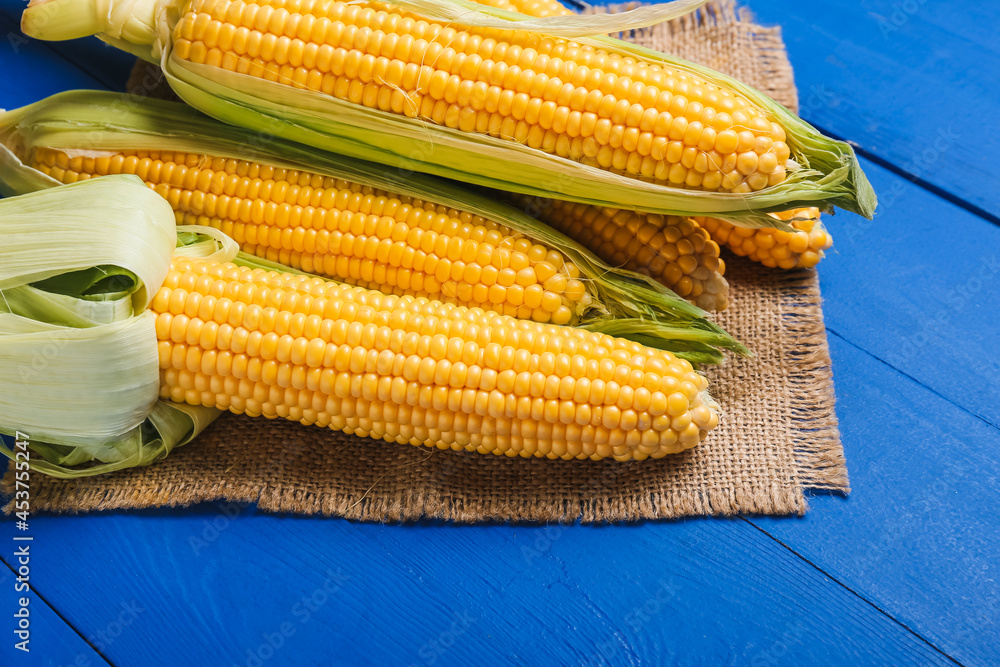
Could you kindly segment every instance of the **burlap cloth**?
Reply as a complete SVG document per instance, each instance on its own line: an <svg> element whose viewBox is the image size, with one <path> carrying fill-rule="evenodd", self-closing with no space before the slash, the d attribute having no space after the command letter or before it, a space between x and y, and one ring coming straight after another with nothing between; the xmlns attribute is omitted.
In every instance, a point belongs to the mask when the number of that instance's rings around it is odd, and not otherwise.
<svg viewBox="0 0 1000 667"><path fill-rule="evenodd" d="M303 514L325 514L372 521L407 521L427 517L463 522L518 520L599 522L743 513L786 514L806 511L805 489L848 491L847 474L835 416L832 377L815 271L774 272L730 255L726 257L732 289L731 307L716 319L755 352L754 358L730 359L724 366L707 370L712 391L724 411L720 427L695 449L663 460L628 463L507 458L403 446L291 423L226 415L192 443L155 465L96 478L64 482L35 474L32 479L32 510L80 511L186 505L217 500L256 502L262 510ZM794 109L797 95L779 29L756 26L747 12L737 10L731 0L722 0L678 21L635 32L625 37L732 74ZM163 90L147 69L137 69L130 84L133 91L157 95ZM14 485L8 472L2 487L8 495Z"/></svg>

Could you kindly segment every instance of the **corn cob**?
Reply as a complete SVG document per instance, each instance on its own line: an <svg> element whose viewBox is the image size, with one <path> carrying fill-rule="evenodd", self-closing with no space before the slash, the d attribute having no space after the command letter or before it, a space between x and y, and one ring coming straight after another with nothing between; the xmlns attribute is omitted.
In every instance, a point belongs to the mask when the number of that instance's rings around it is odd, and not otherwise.
<svg viewBox="0 0 1000 667"><path fill-rule="evenodd" d="M819 209L811 207L771 214L776 218L790 223L794 231L790 232L773 229L751 229L736 227L724 221L710 218L696 218L697 222L708 231L714 241L725 246L735 253L773 268L778 267L785 269L814 267L825 256L823 251L832 247L833 241L821 221Z"/></svg>
<svg viewBox="0 0 1000 667"><path fill-rule="evenodd" d="M179 223L217 229L236 239L243 249L269 261L399 295L425 296L544 322L567 323L669 349L695 362L716 362L722 359L716 346L745 351L699 311L646 276L610 267L575 241L510 206L431 177L395 173L380 166L334 156L289 143L267 139L209 120L185 105L97 92L79 91L59 94L30 106L0 114L0 140L14 151L0 147L0 193L15 194L104 174L135 174L169 202Z"/></svg>
<svg viewBox="0 0 1000 667"><path fill-rule="evenodd" d="M592 298L581 279L579 269L561 251L536 243L496 222L439 205L308 172L276 168L254 162L186 153L127 151L101 157L72 157L56 149L37 148L32 153L31 166L65 184L105 174L136 174L173 206L178 224L211 226L232 237L245 252L311 273L334 277L350 284L397 294L411 294L471 306L476 306L535 321L568 324L590 305Z"/></svg>
<svg viewBox="0 0 1000 667"><path fill-rule="evenodd" d="M243 160L227 160L204 155L150 151L123 152L107 157L72 157L57 149L35 148L29 164L64 184L100 175L126 173L138 175L174 207L178 224L214 226L233 238L245 252L304 271L328 276L356 285L397 294L411 294L489 309L525 319L568 325L591 301L578 269L562 252L530 241L503 225L475 216L320 175L275 168ZM675 216L667 217L547 200L534 217L579 240L605 262L650 275L700 307L710 310L724 310L728 287L719 272L718 246L695 224ZM305 221L302 202L313 207L312 216L340 216L339 233L330 234L323 219ZM422 236L433 230L438 252ZM256 201L247 195L260 192Z"/></svg>
<svg viewBox="0 0 1000 667"><path fill-rule="evenodd" d="M763 211L804 200L840 205L869 216L875 205L873 196L849 145L827 139L766 97L710 70L606 37L577 37L637 25L633 14L537 19L500 12L460 0L424 0L392 4L322 0L166 0L160 12L147 0L134 0L127 11L108 12L98 0L33 0L21 22L26 34L43 39L57 39L104 31L110 40L163 63L174 91L194 106L228 122L363 158L505 190L660 213L727 217L750 226L777 226ZM678 13L675 7L637 9L649 22ZM719 197L717 193L748 193L746 198Z"/></svg>
<svg viewBox="0 0 1000 667"><path fill-rule="evenodd" d="M696 445L719 420L703 393L708 384L687 362L637 343L565 327L548 326L420 298L391 296L302 276L252 270L210 260L174 259L172 269L150 305L155 314L161 373L161 398L257 416L279 417L394 442L507 455L629 460L661 457Z"/></svg>
<svg viewBox="0 0 1000 667"><path fill-rule="evenodd" d="M304 0L268 0L267 4L230 0L192 0L174 30L174 55L180 59L314 91L388 112L406 115L467 132L486 133L593 166L678 185L730 192L750 192L783 182L790 155L783 129L747 100L692 75L635 64L574 43L517 34L503 35L487 30L457 30L438 23L421 26L416 17L377 2L365 6Z"/></svg>
<svg viewBox="0 0 1000 667"><path fill-rule="evenodd" d="M623 267L652 277L701 308L716 311L725 309L728 302L728 284L723 277L725 266L719 255L719 247L699 225L689 218L640 213L549 199L515 196L510 198L532 215L578 240L610 265Z"/></svg>

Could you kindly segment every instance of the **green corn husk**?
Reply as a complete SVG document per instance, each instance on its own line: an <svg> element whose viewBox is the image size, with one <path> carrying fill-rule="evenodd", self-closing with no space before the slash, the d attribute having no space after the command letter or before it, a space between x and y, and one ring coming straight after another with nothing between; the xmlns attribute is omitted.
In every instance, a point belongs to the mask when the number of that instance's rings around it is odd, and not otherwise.
<svg viewBox="0 0 1000 667"><path fill-rule="evenodd" d="M463 0L401 0L394 4L422 17L462 26L513 29L573 39L580 43L696 75L714 84L734 89L761 108L785 129L795 166L783 183L749 194L713 193L648 183L575 162L509 141L429 124L416 119L364 107L334 97L172 57L172 30L189 0L32 0L22 19L23 32L38 39L59 40L96 34L110 43L159 64L173 90L189 104L225 122L338 153L404 169L428 173L495 189L611 207L671 214L721 218L742 226L790 228L765 213L815 205L828 213L835 205L870 218L876 206L875 196L849 144L829 139L764 94L710 69L610 37L592 35L633 29L673 18L694 9L700 2L667 3L618 14L532 18Z"/></svg>
<svg viewBox="0 0 1000 667"><path fill-rule="evenodd" d="M26 433L29 437L32 469L66 479L150 464L190 441L220 414L218 410L167 403L159 400L159 368L153 315L145 309L169 269L176 236L172 210L134 176L119 176L84 182L0 201L0 249L0 385L9 389L0 394L0 434ZM11 458L16 456L6 442L0 439L0 452Z"/></svg>
<svg viewBox="0 0 1000 667"><path fill-rule="evenodd" d="M260 162L283 168L304 170L455 208L496 221L565 253L578 266L594 302L579 314L575 326L632 339L673 352L695 363L717 363L722 360L721 348L745 354L747 350L707 317L705 313L652 279L630 271L608 267L582 245L516 209L467 190L454 183L418 174L409 174L300 145L260 136L216 122L182 104L96 91L75 91L60 94L21 109L0 113L0 193L19 193L55 185L57 181L25 164L20 160L35 147L55 148L74 155L93 156L124 150L152 150L179 151ZM242 255L241 262L265 268L289 269Z"/></svg>

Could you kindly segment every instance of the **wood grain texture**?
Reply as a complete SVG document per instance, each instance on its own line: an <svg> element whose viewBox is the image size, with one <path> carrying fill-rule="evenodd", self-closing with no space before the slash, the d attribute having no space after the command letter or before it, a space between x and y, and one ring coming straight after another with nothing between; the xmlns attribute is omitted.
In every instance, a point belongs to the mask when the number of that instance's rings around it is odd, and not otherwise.
<svg viewBox="0 0 1000 667"><path fill-rule="evenodd" d="M826 221L836 243L820 266L821 287L824 295L824 315L828 328L990 423L1000 426L1000 362L995 352L1000 346L998 315L1000 311L1000 229L868 161L861 160L878 193L899 192L898 196L886 198L873 222L842 211Z"/></svg>
<svg viewBox="0 0 1000 667"><path fill-rule="evenodd" d="M830 339L837 388L840 423L850 465L852 493L849 499L830 496L815 499L802 519L754 518L752 522L853 590L861 592L886 612L965 665L1000 664L1000 596L995 582L1000 581L1000 524L995 513L1000 504L1000 431L883 364L836 334Z"/></svg>
<svg viewBox="0 0 1000 667"><path fill-rule="evenodd" d="M43 49L46 62L60 63L51 69L52 75L77 69L89 75L89 80L64 88L59 88L54 91L72 88L94 88L124 91L129 72L135 60L134 56L106 44L95 37L59 42L41 42L24 36L19 29L21 12L27 3L22 0L0 0L0 32L3 50L12 49L18 57L17 62L20 69L30 65L28 59L36 57ZM45 76L46 81L38 81L39 86L47 82L51 83L54 76ZM5 97L0 107L11 108ZM18 81L23 75L19 73L17 77L9 77Z"/></svg>
<svg viewBox="0 0 1000 667"><path fill-rule="evenodd" d="M80 518L52 517L35 521L38 539L47 545L39 556L39 568L50 568L72 557L79 585L47 588L85 635L108 623L107 611L135 598L147 608L106 652L116 665L242 665L274 650L274 664L321 665L334 664L659 664L668 657L689 665L711 655L713 663L947 664L944 656L849 591L836 584L746 522L705 520L599 528L423 525L393 526L267 516L247 511L224 513L207 508L177 516L162 512ZM150 655L149 646L170 650Z"/></svg>
<svg viewBox="0 0 1000 667"><path fill-rule="evenodd" d="M0 109L13 109L36 101L54 93L77 88L102 88L101 83L53 51L49 44L27 39L21 34L15 22L0 13L0 73Z"/></svg>
<svg viewBox="0 0 1000 667"><path fill-rule="evenodd" d="M763 24L780 24L795 71L802 117L829 131L858 143L863 149L993 215L1000 215L1000 174L991 163L1000 150L1000 134L991 131L994 112L1000 102L1000 50L995 36L996 4L962 0L947 2L876 0L806 3L796 0L775 0L748 3Z"/></svg>
<svg viewBox="0 0 1000 667"><path fill-rule="evenodd" d="M4 522L4 545L0 562L0 616L3 620L0 626L0 665L7 667L25 667L39 665L64 665L78 667L98 667L109 664L84 639L33 592L20 592L15 590L18 564L17 559L12 557L16 543L12 542L7 526L11 522ZM13 634L16 621L12 616L19 608L19 600L22 596L28 598L30 633L27 653L14 647L16 642L22 641ZM48 578L49 583L64 581L66 568L57 566L54 578L52 571L41 567L33 558L39 549L39 543L33 541L29 550L33 550L28 583L33 584Z"/></svg>

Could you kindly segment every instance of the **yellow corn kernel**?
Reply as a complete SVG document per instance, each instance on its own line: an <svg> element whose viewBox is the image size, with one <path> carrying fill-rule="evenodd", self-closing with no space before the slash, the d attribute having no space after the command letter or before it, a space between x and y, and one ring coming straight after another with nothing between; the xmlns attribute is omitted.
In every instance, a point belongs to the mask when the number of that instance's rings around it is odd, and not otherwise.
<svg viewBox="0 0 1000 667"><path fill-rule="evenodd" d="M531 16L543 18L553 16L570 15L574 13L556 0L474 0L480 4L516 12Z"/></svg>
<svg viewBox="0 0 1000 667"><path fill-rule="evenodd" d="M727 307L728 285L723 276L724 265L719 258L719 246L709 238L708 233L692 220L673 216L663 216L518 195L508 195L511 201L539 219L582 243L609 265L626 268L652 277L705 310L723 310ZM546 286L563 286L563 297L575 297L581 292L579 281L548 282L555 271L551 264L544 262L536 265L536 273Z"/></svg>

